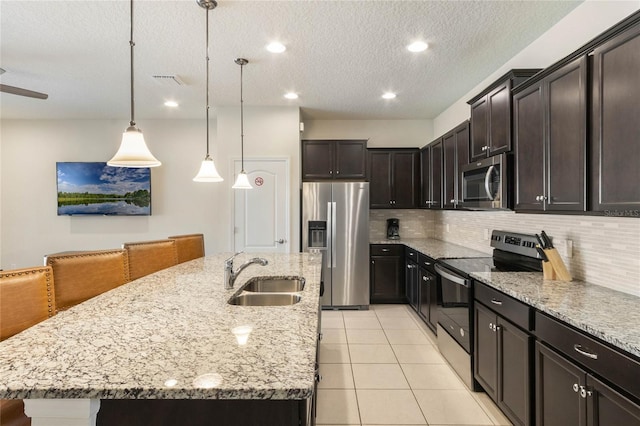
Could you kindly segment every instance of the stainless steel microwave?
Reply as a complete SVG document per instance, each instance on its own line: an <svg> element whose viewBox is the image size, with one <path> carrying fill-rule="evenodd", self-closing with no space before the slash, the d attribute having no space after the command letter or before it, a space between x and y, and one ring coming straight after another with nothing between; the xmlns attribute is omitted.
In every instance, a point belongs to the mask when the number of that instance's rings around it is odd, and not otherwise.
<svg viewBox="0 0 640 426"><path fill-rule="evenodd" d="M463 166L460 173L461 190L461 203L459 204L462 208L483 210L488 209L507 209L511 208L511 199L510 195L511 185L511 164L512 160L509 154L500 154Z"/></svg>

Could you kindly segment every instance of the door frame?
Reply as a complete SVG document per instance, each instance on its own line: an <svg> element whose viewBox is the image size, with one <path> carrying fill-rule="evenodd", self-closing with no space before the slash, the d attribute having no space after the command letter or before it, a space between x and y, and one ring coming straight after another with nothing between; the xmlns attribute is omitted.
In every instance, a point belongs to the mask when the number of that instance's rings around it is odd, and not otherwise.
<svg viewBox="0 0 640 426"><path fill-rule="evenodd" d="M286 171L285 176L285 196L287 207L285 210L285 225L287 237L287 248L286 253L291 253L292 247L291 222L291 182L290 158L281 156L265 156L263 157L244 157L245 162L252 161L259 161L270 162L279 161L284 163ZM235 168L236 164L241 162L241 157L229 157L228 178L230 182L228 187L229 193L229 198L231 206L231 211L229 231L229 239L231 247L231 251L236 252L235 241L235 213L236 215L234 190L232 186L235 181Z"/></svg>

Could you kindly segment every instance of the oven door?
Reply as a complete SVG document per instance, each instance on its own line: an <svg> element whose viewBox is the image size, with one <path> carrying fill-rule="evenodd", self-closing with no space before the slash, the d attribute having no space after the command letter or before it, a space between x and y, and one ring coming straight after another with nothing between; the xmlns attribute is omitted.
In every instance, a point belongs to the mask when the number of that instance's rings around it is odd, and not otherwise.
<svg viewBox="0 0 640 426"><path fill-rule="evenodd" d="M436 264L435 269L440 278L438 282L441 300L438 312L438 323L467 353L471 354L471 334L470 330L471 318L471 280L465 278L443 267L442 265Z"/></svg>
<svg viewBox="0 0 640 426"><path fill-rule="evenodd" d="M506 175L506 159L505 154L503 154L464 166L461 171L460 180L462 183L462 200L460 205L464 208L473 209L495 209L508 208L505 202L506 196L504 184Z"/></svg>

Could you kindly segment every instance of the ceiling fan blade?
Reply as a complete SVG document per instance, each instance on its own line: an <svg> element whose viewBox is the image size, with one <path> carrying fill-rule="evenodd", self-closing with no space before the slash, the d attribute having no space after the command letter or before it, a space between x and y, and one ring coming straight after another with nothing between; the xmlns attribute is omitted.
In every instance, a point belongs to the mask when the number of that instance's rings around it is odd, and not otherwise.
<svg viewBox="0 0 640 426"><path fill-rule="evenodd" d="M16 95L29 97L39 99L43 99L43 100L48 98L48 94L37 92L8 85L0 84L0 92L2 92Z"/></svg>

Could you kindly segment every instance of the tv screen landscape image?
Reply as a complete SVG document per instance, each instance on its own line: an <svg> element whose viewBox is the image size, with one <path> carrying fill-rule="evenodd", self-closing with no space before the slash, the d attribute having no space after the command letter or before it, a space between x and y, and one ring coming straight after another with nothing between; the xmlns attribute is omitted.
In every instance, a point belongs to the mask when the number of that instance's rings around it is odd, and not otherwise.
<svg viewBox="0 0 640 426"><path fill-rule="evenodd" d="M57 180L57 215L121 215L130 216L151 214L151 185L149 168L136 168L110 167L104 162L56 162Z"/></svg>

